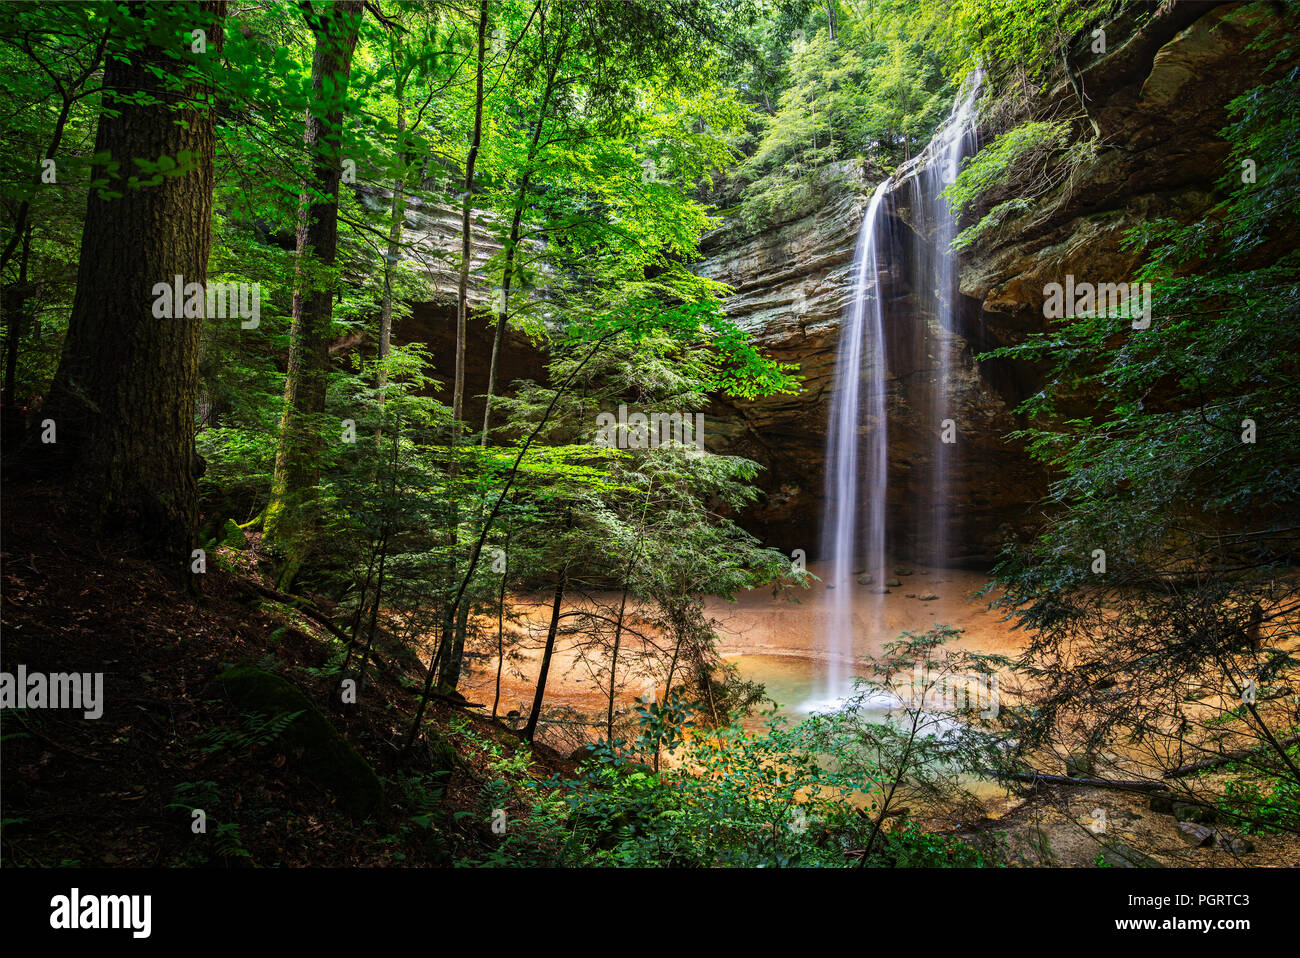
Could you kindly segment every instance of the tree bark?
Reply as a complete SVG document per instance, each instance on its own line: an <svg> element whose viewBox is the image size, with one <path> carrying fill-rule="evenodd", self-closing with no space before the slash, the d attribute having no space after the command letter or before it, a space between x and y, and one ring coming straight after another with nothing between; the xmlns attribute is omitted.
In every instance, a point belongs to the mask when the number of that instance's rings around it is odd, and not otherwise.
<svg viewBox="0 0 1300 958"><path fill-rule="evenodd" d="M303 11L315 37L312 77L312 105L307 112L304 143L314 168L300 196L291 330L283 412L281 418L272 492L265 516L265 535L282 550L285 560L278 578L281 589L288 591L303 559L312 526L307 514L319 479L320 436L318 418L324 412L328 369L328 337L332 320L333 290L312 273L333 268L338 240L338 195L342 173L340 149L343 108L363 7L361 0L339 0L317 12L306 2Z"/></svg>
<svg viewBox="0 0 1300 958"><path fill-rule="evenodd" d="M103 532L123 533L145 553L186 574L197 527L197 456L194 445L199 351L204 314L156 318L154 284L205 283L209 255L215 151L214 117L205 99L205 81L183 79L194 71L171 51L150 45L138 50L115 49L107 56L95 153L110 160L94 167L83 230L74 299L60 361L42 418L55 421L56 442L42 444L37 423L31 454L45 461L38 467L69 471L85 488L91 521ZM131 5L131 16L172 18L187 31L200 22L208 29L210 58L221 44L224 3L208 2L195 5ZM161 178L157 185L130 184L127 179L138 172L134 159L158 160L161 156L176 160L183 172ZM193 157L192 165L177 160L183 152Z"/></svg>
<svg viewBox="0 0 1300 958"><path fill-rule="evenodd" d="M562 44L556 52L549 71L524 170L516 197L510 234L504 250L504 257L501 300L499 304L489 365L489 375L486 393L481 445L487 447L490 427L492 399L495 394L499 357L504 347L504 338L508 313L508 303L512 282L515 255L520 238L521 221L533 170L539 148L545 120L548 113L559 65L563 55Z"/></svg>
<svg viewBox="0 0 1300 958"><path fill-rule="evenodd" d="M480 2L477 44L475 119L470 147L466 161L462 215L462 255L458 283L457 322L453 393L453 428L459 437L463 409L468 301L468 280L472 250L471 217L475 166L481 142L485 45L488 16L488 0Z"/></svg>
<svg viewBox="0 0 1300 958"><path fill-rule="evenodd" d="M522 737L531 742L534 737L543 702L547 680L557 634L561 607L567 584L567 564L562 569L555 589L551 619L532 708L529 719Z"/></svg>
<svg viewBox="0 0 1300 958"><path fill-rule="evenodd" d="M400 255L406 205L405 200L405 155L404 138L406 127L405 107L403 102L406 74L399 72L396 79L398 152L401 171L393 180L393 198L390 211L391 221L384 267L383 291L380 316L378 353L379 367L377 379L380 406L385 405L385 393L388 377L384 362L391 350L391 333L394 302L394 276Z"/></svg>

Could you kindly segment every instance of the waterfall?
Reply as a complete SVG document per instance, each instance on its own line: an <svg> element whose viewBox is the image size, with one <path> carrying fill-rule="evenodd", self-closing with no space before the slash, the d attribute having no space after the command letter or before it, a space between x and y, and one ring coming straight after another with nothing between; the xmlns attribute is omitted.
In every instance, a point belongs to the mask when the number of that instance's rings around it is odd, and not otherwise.
<svg viewBox="0 0 1300 958"><path fill-rule="evenodd" d="M956 179L962 160L976 150L976 101L982 74L976 69L959 96L949 116L919 158L909 182L912 203L918 222L911 259L915 268L912 285L921 314L932 317L936 328L928 340L935 361L924 404L924 424L934 436L927 495L917 497L927 504L918 517L921 528L917 530L918 555L932 565L943 567L954 558L950 538L950 457L955 445L941 441L947 423L955 438L960 433L961 417L952 402L952 340L960 335L957 312L958 284L955 255L949 250L958 226L942 191Z"/></svg>
<svg viewBox="0 0 1300 958"><path fill-rule="evenodd" d="M890 183L887 179L878 186L870 200L859 234L852 273L852 291L839 342L827 444L825 542L829 543L831 569L828 584L835 587L829 602L827 699L837 699L850 690L846 667L852 662L856 582L858 570L873 578L871 612L879 627L883 599L878 593L885 580L885 514L887 473L886 366L880 274L886 239L881 213ZM859 468L865 475L865 516L859 516ZM859 519L864 517L862 565L858 566ZM859 440L859 430L865 415L869 429L864 449Z"/></svg>
<svg viewBox="0 0 1300 958"><path fill-rule="evenodd" d="M910 178L915 212L926 226L917 230L912 258L919 270L912 280L922 314L933 316L939 335L935 339L936 365L923 412L935 442L927 492L919 497L929 507L922 510L933 563L941 566L948 557L948 445L941 442L942 420L958 418L950 406L950 351L945 340L957 334L957 279L954 258L948 249L955 234L956 222L940 192L954 179L963 158L973 152L975 105L981 75L977 71L963 89L949 117L920 156L875 189L860 227L851 276L851 295L842 324L828 421L823 554L829 561L828 594L826 704L842 699L851 689L855 631L860 627L873 637L884 637L884 587L889 575L886 532L888 479L887 364L882 280L892 248L892 217L887 197L901 178Z"/></svg>

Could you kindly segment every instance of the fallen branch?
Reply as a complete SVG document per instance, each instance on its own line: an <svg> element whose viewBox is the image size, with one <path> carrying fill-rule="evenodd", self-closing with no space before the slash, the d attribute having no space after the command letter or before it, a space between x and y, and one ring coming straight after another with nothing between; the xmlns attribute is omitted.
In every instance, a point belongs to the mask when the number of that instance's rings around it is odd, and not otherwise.
<svg viewBox="0 0 1300 958"><path fill-rule="evenodd" d="M250 583L257 592L265 597L289 606L302 613L323 627L335 637L347 644L351 642L348 636L338 628L322 613L317 610L310 604L310 600L277 591L255 583Z"/></svg>
<svg viewBox="0 0 1300 958"><path fill-rule="evenodd" d="M1213 757L1182 765L1164 772L1162 777L1169 779L1182 777L1201 771L1222 766L1230 763L1248 758L1254 753L1260 750L1260 745L1249 748L1237 750ZM1279 743L1285 748L1300 742L1300 736L1293 736Z"/></svg>
<svg viewBox="0 0 1300 958"><path fill-rule="evenodd" d="M987 774L1001 778L1027 782L1034 784L1060 785L1103 788L1144 792L1169 790L1169 786L1162 782L1139 780L1118 780L1050 775L1036 772L1012 773L988 771Z"/></svg>

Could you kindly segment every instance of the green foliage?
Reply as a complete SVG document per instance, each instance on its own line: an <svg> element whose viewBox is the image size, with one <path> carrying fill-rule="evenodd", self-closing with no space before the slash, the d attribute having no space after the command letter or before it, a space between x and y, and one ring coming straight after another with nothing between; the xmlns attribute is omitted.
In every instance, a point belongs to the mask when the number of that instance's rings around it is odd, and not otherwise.
<svg viewBox="0 0 1300 958"><path fill-rule="evenodd" d="M1014 175L1028 179L1041 174L1043 164L1051 161L1057 152L1063 150L1068 140L1071 126L1065 121L1028 121L999 136L965 164L954 181L942 193L955 214L959 215L967 210L982 196L996 187L1003 187L1010 183Z"/></svg>
<svg viewBox="0 0 1300 958"><path fill-rule="evenodd" d="M215 728L203 733L199 740L201 752L209 755L224 751L241 753L253 748L264 747L278 740L287 727L303 713L298 711L275 714L267 714L254 711L242 714L244 729Z"/></svg>
<svg viewBox="0 0 1300 958"><path fill-rule="evenodd" d="M820 193L819 179L828 164L854 157L866 160L870 167L890 171L916 154L941 122L950 105L956 84L941 62L941 27L936 8L895 0L858 6L839 5L834 37L822 9L815 10L792 34L783 63L775 107L770 92L764 92L760 129L736 178L743 187L740 215L748 227L755 229L799 216Z"/></svg>
<svg viewBox="0 0 1300 958"><path fill-rule="evenodd" d="M1154 286L1151 326L1135 329L1129 318L1080 314L995 355L1040 364L1047 385L1020 407L1032 424L1015 434L1053 474L1045 529L1030 547L1010 550L998 573L1006 592L995 602L1033 631L1025 671L1038 688L1033 734L1072 743L1120 740L1181 751L1204 728L1265 751L1270 773L1295 784L1300 772L1273 743L1300 717L1285 698L1257 705L1242 690L1247 676L1265 686L1295 674L1296 662L1283 645L1293 622L1294 511L1300 492L1300 438L1295 417L1300 328L1294 320L1300 301L1295 223L1300 212L1300 165L1295 152L1300 73L1290 64L1230 104L1230 124L1222 131L1232 150L1216 205L1195 222L1151 221L1134 228L1129 239L1144 260L1135 278ZM1247 822L1270 817L1267 795L1235 785L1230 800ZM1294 58L1293 32L1266 31L1257 42L1276 50L1280 64ZM1268 172L1268 188L1242 174L1246 157ZM1098 549L1105 551L1106 574L1092 570Z"/></svg>

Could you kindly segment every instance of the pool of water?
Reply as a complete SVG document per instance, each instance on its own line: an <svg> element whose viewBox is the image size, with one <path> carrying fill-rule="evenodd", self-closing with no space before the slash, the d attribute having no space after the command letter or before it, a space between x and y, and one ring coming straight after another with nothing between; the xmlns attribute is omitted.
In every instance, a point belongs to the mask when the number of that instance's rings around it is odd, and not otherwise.
<svg viewBox="0 0 1300 958"><path fill-rule="evenodd" d="M777 704L777 714L796 723L814 714L834 711L840 703L824 695L825 662L799 656L766 654L740 654L725 656L727 664L734 665L741 679L763 683L768 697ZM887 723L900 714L898 710L905 703L897 696L882 690L864 699L864 715L869 721ZM956 777L965 788L981 798L988 799L1005 797L1005 790L995 782L974 775L962 774ZM764 731L768 718L757 709L743 721L744 727L753 732ZM957 729L958 723L940 717L938 728ZM770 712L770 701L762 708Z"/></svg>

